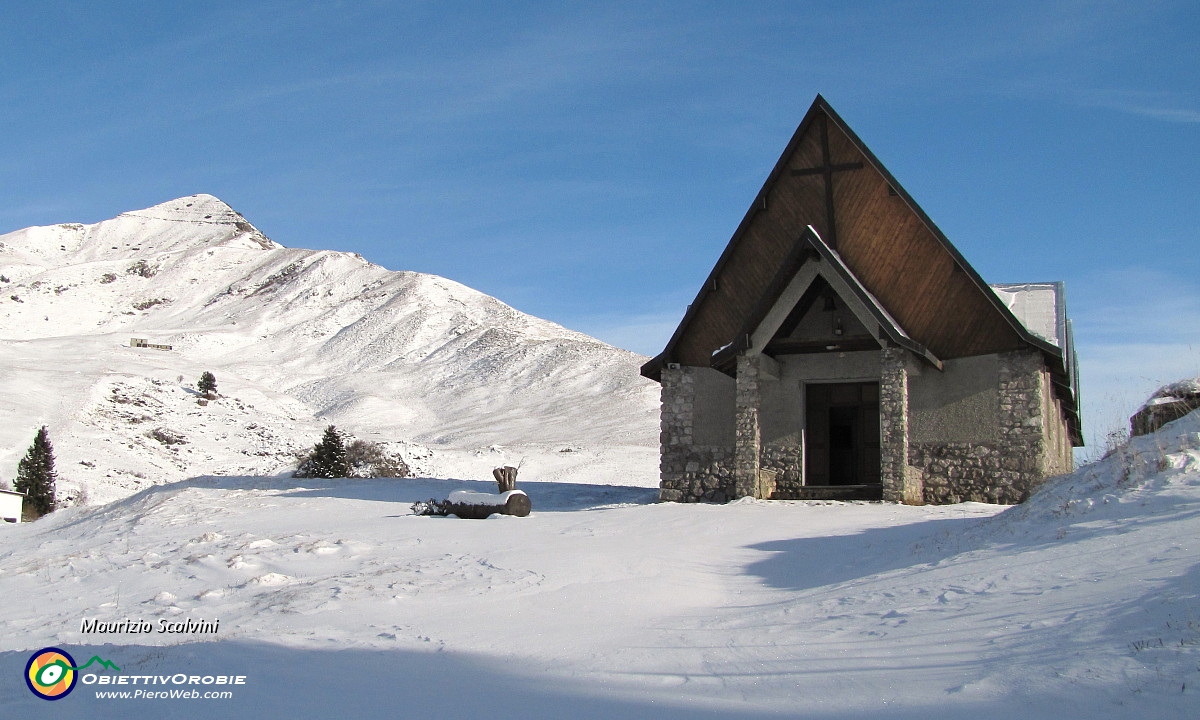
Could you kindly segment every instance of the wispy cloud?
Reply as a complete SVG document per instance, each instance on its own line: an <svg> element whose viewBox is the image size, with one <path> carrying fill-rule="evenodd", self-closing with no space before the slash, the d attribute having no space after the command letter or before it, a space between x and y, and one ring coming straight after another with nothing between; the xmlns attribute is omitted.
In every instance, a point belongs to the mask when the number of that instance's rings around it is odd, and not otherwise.
<svg viewBox="0 0 1200 720"><path fill-rule="evenodd" d="M1077 292L1069 292L1068 305L1079 329L1086 328L1086 336L1099 339L1104 342L1153 342L1168 338L1200 343L1200 325L1195 321L1200 315L1200 283L1188 277L1153 268L1129 267L1124 269L1094 272L1073 287L1079 288Z"/></svg>
<svg viewBox="0 0 1200 720"><path fill-rule="evenodd" d="M1128 107L1119 109L1128 112L1170 122L1191 123L1200 123L1200 110L1180 109L1148 107Z"/></svg>
<svg viewBox="0 0 1200 720"><path fill-rule="evenodd" d="M1141 116L1172 123L1200 123L1200 109L1194 108L1194 98L1173 93L1126 90L1103 89L1076 91L1075 94L1081 104L1128 114Z"/></svg>

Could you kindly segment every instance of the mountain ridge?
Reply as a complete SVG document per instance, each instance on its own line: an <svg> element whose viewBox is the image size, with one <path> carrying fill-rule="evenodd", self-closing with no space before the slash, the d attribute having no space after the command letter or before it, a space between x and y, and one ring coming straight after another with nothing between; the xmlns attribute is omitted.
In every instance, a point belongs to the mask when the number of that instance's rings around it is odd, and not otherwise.
<svg viewBox="0 0 1200 720"><path fill-rule="evenodd" d="M149 393L208 369L224 384L261 397L255 411L276 416L274 436L291 438L288 453L304 446L297 438L326 422L360 433L441 448L441 456L493 446L541 446L632 447L648 463L657 442L657 388L636 374L642 357L530 315L444 277L381 268L352 253L287 248L273 241L225 203L212 196L198 194L88 225L68 224L23 229L0 237L0 329L0 363L15 368L26 358L69 374L93 378L92 387L116 388L105 377L119 375ZM38 423L88 422L90 410L73 406L37 422L16 409L31 403L0 400L0 416L27 432ZM13 430L0 430L0 479L8 474L27 441ZM158 472L213 474L211 463L180 463L177 449ZM127 348L131 336L174 348L168 353ZM25 393L54 394L44 383L25 383ZM300 402L310 415L304 419L291 403ZM254 425L253 411L237 422ZM168 396L191 403L195 399L169 392ZM152 480L153 467L135 470ZM240 463L237 472L256 470Z"/></svg>

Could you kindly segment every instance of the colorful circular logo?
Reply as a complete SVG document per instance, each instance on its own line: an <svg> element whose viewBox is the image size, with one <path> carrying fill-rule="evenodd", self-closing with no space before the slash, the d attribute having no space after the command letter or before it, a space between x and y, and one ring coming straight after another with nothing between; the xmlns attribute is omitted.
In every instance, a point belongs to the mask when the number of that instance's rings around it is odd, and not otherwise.
<svg viewBox="0 0 1200 720"><path fill-rule="evenodd" d="M51 701L61 699L70 693L76 685L78 679L73 658L65 651L57 648L49 647L36 651L28 661L25 672L25 680L30 690L40 698Z"/></svg>

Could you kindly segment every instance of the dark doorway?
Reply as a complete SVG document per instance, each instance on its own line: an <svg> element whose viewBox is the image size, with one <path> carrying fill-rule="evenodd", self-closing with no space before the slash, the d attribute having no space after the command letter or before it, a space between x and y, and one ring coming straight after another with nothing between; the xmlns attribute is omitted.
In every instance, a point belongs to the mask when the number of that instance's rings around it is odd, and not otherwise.
<svg viewBox="0 0 1200 720"><path fill-rule="evenodd" d="M805 485L880 485L880 440L878 382L861 383L811 384L806 386Z"/></svg>

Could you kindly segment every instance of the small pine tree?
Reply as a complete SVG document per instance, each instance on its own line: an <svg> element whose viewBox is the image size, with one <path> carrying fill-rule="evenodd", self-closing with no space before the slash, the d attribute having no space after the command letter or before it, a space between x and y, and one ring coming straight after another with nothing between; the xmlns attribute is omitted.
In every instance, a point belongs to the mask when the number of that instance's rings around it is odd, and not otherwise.
<svg viewBox="0 0 1200 720"><path fill-rule="evenodd" d="M313 451L306 463L308 467L303 469L306 477L329 478L343 478L349 476L350 470L346 449L341 435L334 426L330 424L326 429L320 443L315 446Z"/></svg>
<svg viewBox="0 0 1200 720"><path fill-rule="evenodd" d="M44 425L38 432L25 457L19 462L17 476L13 485L15 490L26 494L26 508L36 517L40 517L53 511L56 506L56 472L54 466L53 448L49 438L47 429Z"/></svg>
<svg viewBox="0 0 1200 720"><path fill-rule="evenodd" d="M205 371L201 376L197 384L199 391L207 396L216 394L217 388L217 382L215 377L210 371Z"/></svg>

